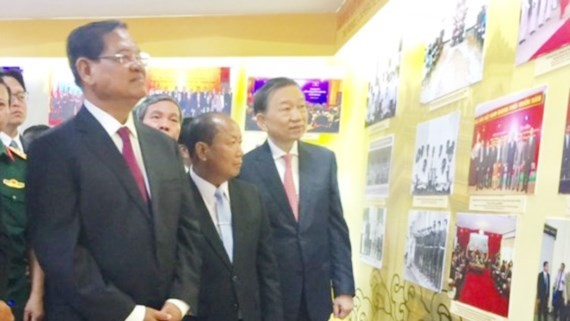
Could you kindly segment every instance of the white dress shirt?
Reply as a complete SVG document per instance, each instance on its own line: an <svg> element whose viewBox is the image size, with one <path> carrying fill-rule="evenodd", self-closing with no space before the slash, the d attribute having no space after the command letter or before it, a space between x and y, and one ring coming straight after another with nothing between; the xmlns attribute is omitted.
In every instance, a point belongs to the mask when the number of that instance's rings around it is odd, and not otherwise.
<svg viewBox="0 0 570 321"><path fill-rule="evenodd" d="M216 204L215 193L217 189L214 185L200 177L193 169L192 166L190 170L190 175L192 179L196 185L199 191L209 213L213 223L217 228L218 224L216 209ZM230 205L230 198L227 180L219 186L223 192L224 196Z"/></svg>
<svg viewBox="0 0 570 321"><path fill-rule="evenodd" d="M9 147L13 140L16 143L20 151L24 151L23 145L21 140L21 136L19 132L16 136L17 137L11 137L5 133L4 132L0 132L0 138L5 147Z"/></svg>
<svg viewBox="0 0 570 321"><path fill-rule="evenodd" d="M281 180L281 182L284 182L285 168L286 166L284 157L287 153L281 149L276 145L268 137L268 142L275 164ZM296 140L288 154L292 155L291 159L291 163L293 175L293 179L297 195L299 195L299 164L298 143Z"/></svg>
<svg viewBox="0 0 570 321"><path fill-rule="evenodd" d="M121 154L122 154L123 142L117 131L122 127L128 127L130 134L130 138L135 158L144 178L149 200L151 197L147 173L144 165L144 161L139 142L138 135L133 118L132 113L129 113L127 120L124 124L122 124L112 116L87 100L85 100L84 105L88 112L92 114L95 119L99 122L111 138ZM136 305L131 314L127 317L125 321L143 321L146 313L145 306L141 305ZM190 309L189 305L182 301L177 299L169 299L166 301L176 305L184 316Z"/></svg>

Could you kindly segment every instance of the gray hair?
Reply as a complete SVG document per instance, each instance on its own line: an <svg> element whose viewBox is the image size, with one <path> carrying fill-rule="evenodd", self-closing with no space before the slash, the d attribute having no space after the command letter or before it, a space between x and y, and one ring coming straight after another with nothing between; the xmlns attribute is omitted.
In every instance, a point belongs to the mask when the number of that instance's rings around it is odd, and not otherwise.
<svg viewBox="0 0 570 321"><path fill-rule="evenodd" d="M161 101L169 101L173 103L178 107L179 115L179 121L182 122L182 110L178 102L174 98L167 94L152 94L146 97L135 106L134 110L134 114L136 118L140 121L142 121L146 114L147 110L149 106Z"/></svg>

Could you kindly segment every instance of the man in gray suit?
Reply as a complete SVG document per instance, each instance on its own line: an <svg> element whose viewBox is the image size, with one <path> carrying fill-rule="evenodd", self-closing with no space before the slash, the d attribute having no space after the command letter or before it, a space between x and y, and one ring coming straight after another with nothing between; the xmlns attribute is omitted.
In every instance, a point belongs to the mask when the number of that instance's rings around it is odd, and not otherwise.
<svg viewBox="0 0 570 321"><path fill-rule="evenodd" d="M299 141L305 132L307 124L307 110L305 96L295 81L287 78L276 78L269 80L254 96L254 107L257 123L269 136L264 144L245 155L240 178L251 182L259 187L268 211L273 229L275 251L279 265L284 306L285 320L292 321L302 320L321 321L328 320L332 311L336 317L345 318L353 308L354 284L351 259L351 249L348 230L343 214L337 180L337 167L334 153L325 148ZM331 284L334 298L331 303Z"/></svg>
<svg viewBox="0 0 570 321"><path fill-rule="evenodd" d="M76 82L82 89L85 99L84 104L75 117L34 141L30 147L26 195L33 247L46 274L46 321L178 321L188 312L198 309L199 274L201 268L200 235L195 217L196 212L176 142L163 134L134 120L131 111L137 101L145 95L145 65L139 49L123 22L111 20L90 23L75 29L68 38L67 49L70 65Z"/></svg>

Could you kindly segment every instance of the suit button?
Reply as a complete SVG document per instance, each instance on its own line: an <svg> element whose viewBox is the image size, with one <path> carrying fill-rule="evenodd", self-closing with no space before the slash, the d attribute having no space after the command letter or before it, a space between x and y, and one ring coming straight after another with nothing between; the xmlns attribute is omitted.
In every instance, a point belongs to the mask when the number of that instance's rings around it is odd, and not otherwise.
<svg viewBox="0 0 570 321"><path fill-rule="evenodd" d="M236 303L234 303L233 306L236 311L238 308L238 304Z"/></svg>
<svg viewBox="0 0 570 321"><path fill-rule="evenodd" d="M238 281L238 277L235 275L233 276L232 277L232 281L237 282Z"/></svg>

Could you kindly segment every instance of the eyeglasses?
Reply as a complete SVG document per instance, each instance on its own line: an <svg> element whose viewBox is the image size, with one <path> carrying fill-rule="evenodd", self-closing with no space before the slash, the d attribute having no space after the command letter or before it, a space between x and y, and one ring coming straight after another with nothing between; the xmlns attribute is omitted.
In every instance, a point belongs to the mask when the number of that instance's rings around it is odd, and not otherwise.
<svg viewBox="0 0 570 321"><path fill-rule="evenodd" d="M149 54L142 52L137 54L127 53L118 53L113 55L107 56L99 56L98 59L108 59L113 60L123 65L128 65L132 64L136 62L144 66L147 66L150 56Z"/></svg>
<svg viewBox="0 0 570 321"><path fill-rule="evenodd" d="M12 97L20 101L21 102L25 102L27 100L28 94L27 92L17 92L12 94Z"/></svg>

